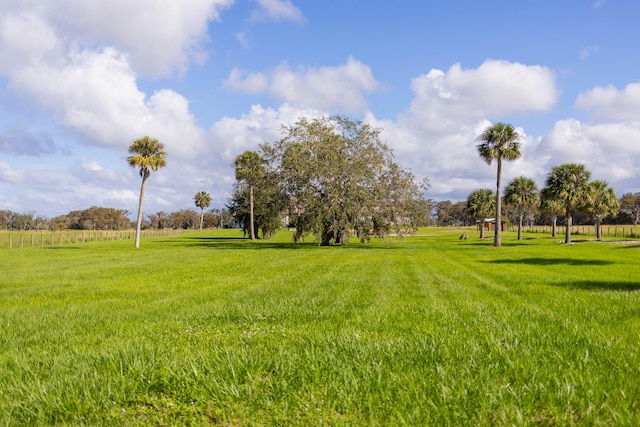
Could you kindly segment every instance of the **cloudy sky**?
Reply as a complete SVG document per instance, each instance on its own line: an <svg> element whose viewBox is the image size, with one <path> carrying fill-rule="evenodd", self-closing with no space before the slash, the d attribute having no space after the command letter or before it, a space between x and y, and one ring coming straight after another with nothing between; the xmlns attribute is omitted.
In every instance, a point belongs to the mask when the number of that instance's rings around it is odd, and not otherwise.
<svg viewBox="0 0 640 427"><path fill-rule="evenodd" d="M618 194L640 191L640 4L637 0L511 1L450 0L445 2L328 0L109 0L0 0L0 208L50 217L95 205L136 211L141 177L125 162L132 140L148 134L167 146L167 167L151 175L145 197L145 213L194 207L193 196L202 189L213 196L212 208L225 206L234 181L232 162L237 153L280 138L281 124L291 124L301 116L341 114L379 126L397 161L411 169L419 180L428 175L433 183L428 198L462 200L474 189L495 186L495 165L487 166L477 155L475 138L486 126L501 120L515 125L523 136L523 158L505 165L503 183L520 174L533 178L541 186L551 166L566 162L584 162L595 178L608 181Z"/></svg>

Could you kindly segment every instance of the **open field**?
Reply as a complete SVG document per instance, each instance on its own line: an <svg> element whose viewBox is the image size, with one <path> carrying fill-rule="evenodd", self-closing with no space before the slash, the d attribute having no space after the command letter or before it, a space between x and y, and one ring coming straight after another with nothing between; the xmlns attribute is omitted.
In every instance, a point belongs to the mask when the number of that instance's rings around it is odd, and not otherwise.
<svg viewBox="0 0 640 427"><path fill-rule="evenodd" d="M381 425L640 425L640 244L619 244L587 241L565 246L539 234L526 234L520 243L512 232L504 233L503 248L493 248L491 238L481 242L473 230L468 240L459 240L460 229L427 229L410 238L326 248L307 243L293 245L286 231L267 241L249 242L236 230L209 231L143 240L141 249L134 251L131 240L109 240L0 251L0 425Z"/></svg>
<svg viewBox="0 0 640 427"><path fill-rule="evenodd" d="M27 247L64 245L116 240L133 240L135 235L135 230L67 230L53 231L47 230L37 231L33 230L23 231L5 231L0 231L0 249L21 249ZM161 230L141 230L141 238L150 238L172 236L184 233L186 231L181 229L165 229Z"/></svg>

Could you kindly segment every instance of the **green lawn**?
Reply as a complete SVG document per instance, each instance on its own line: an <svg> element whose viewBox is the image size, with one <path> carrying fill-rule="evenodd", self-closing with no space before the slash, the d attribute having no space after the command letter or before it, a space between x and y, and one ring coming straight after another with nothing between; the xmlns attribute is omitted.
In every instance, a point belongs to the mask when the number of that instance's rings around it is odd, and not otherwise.
<svg viewBox="0 0 640 427"><path fill-rule="evenodd" d="M351 425L640 425L640 244L581 242L567 246L536 233L519 242L513 233L505 233L502 248L493 248L491 239L480 241L473 230L468 240L459 240L460 229L424 229L419 236L338 247L317 247L311 242L293 245L290 233L282 232L269 241L248 242L234 229L143 240L141 249L135 251L131 240L0 250L0 425Z"/></svg>

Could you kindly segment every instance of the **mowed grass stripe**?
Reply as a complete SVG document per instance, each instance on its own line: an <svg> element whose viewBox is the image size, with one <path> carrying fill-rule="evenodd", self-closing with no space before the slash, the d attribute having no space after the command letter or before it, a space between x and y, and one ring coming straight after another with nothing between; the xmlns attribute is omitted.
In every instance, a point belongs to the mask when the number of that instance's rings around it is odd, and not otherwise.
<svg viewBox="0 0 640 427"><path fill-rule="evenodd" d="M320 425L601 424L634 425L639 419L638 291L640 287L638 248L586 243L567 247L543 238L520 243L510 239L500 250L473 238L461 242L454 230L428 230L431 235L335 248L319 248L311 244L293 245L285 232L270 240L251 243L227 230L145 241L137 252L126 242L107 242L64 251L39 248L15 251L0 261L12 264L11 273L0 281L2 335L0 361L0 413L4 424L153 424Z"/></svg>

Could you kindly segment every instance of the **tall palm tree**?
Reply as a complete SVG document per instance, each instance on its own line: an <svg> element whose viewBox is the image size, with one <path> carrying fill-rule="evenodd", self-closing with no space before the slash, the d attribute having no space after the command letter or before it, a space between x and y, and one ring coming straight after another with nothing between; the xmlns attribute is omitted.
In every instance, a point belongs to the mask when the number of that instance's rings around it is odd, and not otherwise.
<svg viewBox="0 0 640 427"><path fill-rule="evenodd" d="M484 239L484 219L493 213L495 209L495 199L493 191L489 189L478 189L469 194L466 207L469 215L479 220L480 226L480 238ZM500 228L498 223L497 224L496 229Z"/></svg>
<svg viewBox="0 0 640 427"><path fill-rule="evenodd" d="M477 148L481 157L489 166L495 160L497 164L496 199L496 223L494 239L494 246L501 246L501 193L500 189L501 185L502 160L511 161L518 159L521 155L520 148L520 136L511 124L507 124L500 122L486 128L483 132L477 139L479 143Z"/></svg>
<svg viewBox="0 0 640 427"><path fill-rule="evenodd" d="M567 225L565 235L565 244L571 244L571 233L570 229L572 224L571 209L585 204L591 191L591 187L589 182L591 174L586 168L584 164L567 163L565 164L554 166L549 173L545 182L545 192L547 197L554 200L558 200L562 204L567 221Z"/></svg>
<svg viewBox="0 0 640 427"><path fill-rule="evenodd" d="M250 221L249 228L251 241L256 239L254 220L254 187L263 174L264 170L264 161L260 155L254 151L248 150L237 156L233 164L235 171L236 180L242 181L248 186L249 190L250 214Z"/></svg>
<svg viewBox="0 0 640 427"><path fill-rule="evenodd" d="M195 205L201 209L200 222L200 226L199 228L202 232L203 220L204 208L209 207L211 202L211 197L208 193L204 191L200 191L195 195L194 199L195 201Z"/></svg>
<svg viewBox="0 0 640 427"><path fill-rule="evenodd" d="M541 209L547 212L551 215L552 222L552 226L551 237L555 238L557 234L556 230L557 228L557 219L559 214L564 214L565 210L563 204L560 200L554 199L550 193L549 194L549 189L546 187L541 190L540 195L541 200L540 203Z"/></svg>
<svg viewBox="0 0 640 427"><path fill-rule="evenodd" d="M150 175L151 170L156 171L161 168L166 166L166 153L164 145L157 140L148 136L134 140L129 149L129 153L133 154L127 158L128 164L133 167L137 167L142 178L136 227L135 242L134 248L139 248L140 242L140 237L142 218L142 209L144 197L144 192L147 180Z"/></svg>
<svg viewBox="0 0 640 427"><path fill-rule="evenodd" d="M522 176L514 178L507 186L505 193L505 202L516 207L519 220L518 229L518 240L522 240L522 226L524 217L527 212L539 205L538 189L536 184L532 179Z"/></svg>
<svg viewBox="0 0 640 427"><path fill-rule="evenodd" d="M585 207L586 212L590 214L595 219L596 235L597 240L602 238L601 228L602 220L609 215L616 215L619 208L619 201L613 189L609 187L607 182L598 180L590 182L591 190L590 196Z"/></svg>

